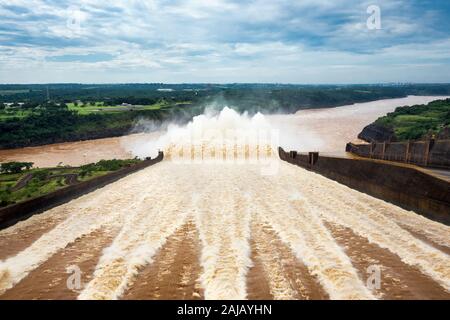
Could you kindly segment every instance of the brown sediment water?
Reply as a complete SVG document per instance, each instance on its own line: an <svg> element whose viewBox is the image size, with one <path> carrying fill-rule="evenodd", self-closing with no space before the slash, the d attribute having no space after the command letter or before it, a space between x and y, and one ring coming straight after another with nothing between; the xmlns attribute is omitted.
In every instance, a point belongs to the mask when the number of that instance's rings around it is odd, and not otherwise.
<svg viewBox="0 0 450 320"><path fill-rule="evenodd" d="M122 222L128 212L132 210L134 204L141 202L143 197L138 191L142 185L153 185L158 177L142 175L131 175L122 179L120 184L111 184L58 207L51 209L44 213L58 216L63 212L68 212L67 218L39 238L29 246L14 256L8 258L0 263L0 284L0 292L13 286L27 275L31 271L38 267L55 253L80 237L103 227L113 226ZM16 237L17 241L21 241L20 232ZM9 233L9 228L2 232Z"/></svg>
<svg viewBox="0 0 450 320"><path fill-rule="evenodd" d="M109 185L5 230L0 233L15 250L1 254L7 258L0 262L0 298L157 299L247 299L361 299L450 298L450 258L440 247L449 247L448 227L351 189L318 175L281 161L277 161L278 171L272 175L262 175L258 164L181 164L165 160L155 166L141 170ZM80 265L86 271L83 290L73 293L63 286L67 275L65 268L70 264ZM383 278L380 292L368 287L366 269L371 264L380 265ZM422 237L440 246L433 246L424 241ZM404 230L411 227L421 235ZM41 229L48 222L51 227Z"/></svg>
<svg viewBox="0 0 450 320"><path fill-rule="evenodd" d="M364 127L390 112L394 111L396 107L403 106L410 106L418 104L426 104L432 101L447 98L447 96L409 96L405 98L387 99L332 108L299 110L296 114L288 116L284 115L278 115L268 116L270 122L280 129L281 139L283 142L283 135L297 137L294 139L289 138L283 146L286 150L315 151L319 151L326 154L343 156L345 153L345 147L347 142L362 143L357 137Z"/></svg>
<svg viewBox="0 0 450 320"><path fill-rule="evenodd" d="M203 291L199 282L199 278L201 273L200 258L200 243L198 233L193 222L189 221L176 231L167 241L155 256L153 263L140 270L136 278L123 295L123 299L166 299L195 300L204 298Z"/></svg>
<svg viewBox="0 0 450 320"><path fill-rule="evenodd" d="M373 290L378 297L385 299L450 299L449 293L432 279L420 272L418 268L406 264L396 255L387 250L369 242L366 238L357 235L350 229L340 226L331 224L327 224L337 242L344 247L346 252L359 272L362 279L367 282L369 277L374 274L374 270L369 268L372 266L379 266L380 274L380 278L379 289L372 285Z"/></svg>
<svg viewBox="0 0 450 320"><path fill-rule="evenodd" d="M415 229L409 227L403 226L403 228L412 234L412 236L435 248L440 251L441 251L450 256L450 244L449 242L446 246L442 241L442 240L438 243L434 242L429 236L430 233L428 229L424 232L420 232Z"/></svg>
<svg viewBox="0 0 450 320"><path fill-rule="evenodd" d="M261 217L269 223L283 241L292 249L296 256L306 265L308 272L316 277L331 299L371 299L375 298L358 276L348 257L337 244L325 226L321 218L309 204L307 200L297 193L286 180L286 171L276 176L270 177L260 183L271 189L269 194L265 194L266 199L263 199L259 193L255 194L253 200ZM290 167L282 165L279 171L284 171Z"/></svg>
<svg viewBox="0 0 450 320"><path fill-rule="evenodd" d="M420 268L421 272L432 278L448 291L450 287L450 273L449 256L413 236L407 231L401 228L397 222L384 212L371 210L368 205L364 207L361 203L354 201L352 196L339 196L340 191L335 195L335 190L347 190L347 194L357 195L359 193L321 176L314 174L316 183L312 184L312 180L306 180L304 176L294 182L307 200L310 205L324 221L337 224L351 229L357 234L397 255L407 264ZM318 188L321 183L325 183L326 187ZM444 237L442 241L450 241ZM448 227L442 225L442 230Z"/></svg>
<svg viewBox="0 0 450 320"><path fill-rule="evenodd" d="M127 147L143 140L153 139L159 135L159 132L147 133L132 134L119 137L115 137L80 141L59 143L40 146L20 148L14 149L0 150L0 162L17 161L22 161L33 162L35 167L55 167L58 165L63 165L78 166L99 161L103 159L127 159L135 157Z"/></svg>
<svg viewBox="0 0 450 320"><path fill-rule="evenodd" d="M35 215L25 220L20 222L8 229L0 231L0 260L4 260L9 257L20 252L29 246L41 236L48 232L63 220L66 216L65 214L57 215Z"/></svg>
<svg viewBox="0 0 450 320"><path fill-rule="evenodd" d="M296 299L309 300L328 299L329 297L315 277L311 275L307 268L295 255L288 246L281 241L269 224L263 222L258 219L253 219L252 228L252 260L255 266L250 269L247 279L248 293L248 299L265 299L292 300Z"/></svg>
<svg viewBox="0 0 450 320"><path fill-rule="evenodd" d="M251 253L251 259L253 263L248 272L246 285L248 291L247 298L251 300L270 300L274 299L274 297L269 286L269 276L265 270L263 261L260 256L260 249L257 249L257 244L253 236L254 233L252 231L252 237L250 241Z"/></svg>
<svg viewBox="0 0 450 320"><path fill-rule="evenodd" d="M0 299L7 300L25 299L30 300L61 300L76 299L80 292L83 286L91 280L98 260L102 254L102 250L111 242L118 230L105 228L93 232L77 239L66 247L61 249L41 265L30 273L12 288L8 290L2 295L0 295ZM75 274L72 266L76 266L80 272L80 287L77 288L77 282L71 281L70 277Z"/></svg>

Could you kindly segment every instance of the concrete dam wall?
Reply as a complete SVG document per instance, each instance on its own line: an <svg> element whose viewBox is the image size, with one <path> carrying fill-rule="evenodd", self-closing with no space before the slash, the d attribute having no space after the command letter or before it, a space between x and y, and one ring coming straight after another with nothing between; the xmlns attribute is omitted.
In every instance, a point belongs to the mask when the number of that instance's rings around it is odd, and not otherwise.
<svg viewBox="0 0 450 320"><path fill-rule="evenodd" d="M30 216L30 215L42 212L95 190L120 179L132 173L162 161L164 156L163 152L159 152L157 158L145 160L132 166L123 168L114 172L72 185L55 191L39 197L8 206L4 208L0 209L0 229L2 229Z"/></svg>
<svg viewBox="0 0 450 320"><path fill-rule="evenodd" d="M362 159L350 159L319 156L319 153L299 154L295 151L287 152L279 147L279 156L283 160L320 174L352 188L383 200L391 202L406 209L415 211L431 219L450 225L450 183L410 167Z"/></svg>
<svg viewBox="0 0 450 320"><path fill-rule="evenodd" d="M439 168L450 169L450 140L429 140L425 141L404 142L360 144L347 143L346 150L347 151L362 157L385 160L395 161Z"/></svg>

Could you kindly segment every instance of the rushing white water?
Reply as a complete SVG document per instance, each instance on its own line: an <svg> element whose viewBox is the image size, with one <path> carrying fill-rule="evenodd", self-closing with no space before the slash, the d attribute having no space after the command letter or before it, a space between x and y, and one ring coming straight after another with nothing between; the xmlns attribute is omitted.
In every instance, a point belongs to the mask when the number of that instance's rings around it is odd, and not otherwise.
<svg viewBox="0 0 450 320"><path fill-rule="evenodd" d="M200 156L204 162L206 157L210 157L222 158L222 156L231 157L236 153L245 153L245 146L254 147L258 145L270 145L271 140L272 130L271 126L265 117L259 113L251 117L246 114L239 114L226 106L219 114L212 114L208 113L194 117L192 121L185 126L169 125L166 132L156 139L150 139L133 143L129 147L130 151L136 156L143 157L149 154L154 154L158 150L164 150L166 158L177 156L179 152L191 153L191 149L195 148L196 157ZM273 147L277 146L278 141L274 141ZM221 152L228 147L228 152L223 153Z"/></svg>
<svg viewBox="0 0 450 320"><path fill-rule="evenodd" d="M197 256L201 271L198 281L206 299L244 299L248 297L247 277L253 265L250 241L256 241L256 249L266 275L261 275L268 283L272 296L277 299L291 299L298 295L277 261L278 255L269 253L272 246L270 237L264 236L260 228L271 228L274 237L287 248L285 253L306 267L305 277L316 283L332 299L374 299L379 297L361 278L361 271L354 264L347 251L339 245L328 228L327 223L344 226L387 252L392 252L403 262L415 268L450 293L450 257L435 247L420 240L403 228L409 228L422 235L432 243L448 248L450 241L450 231L448 227L351 189L318 175L278 160L270 140L250 139L254 132L270 132L271 128L261 114L255 117L241 116L229 109L218 115L201 117L185 127L172 129L160 142L168 156L164 161L111 184L1 232L1 236L15 237L20 241L21 231L30 229L34 224L55 218L59 222L53 229L46 231L31 245L0 263L0 295L15 286L56 253L65 251L68 245L102 228L119 230L112 242L100 255L91 278L79 295L78 299L118 299L135 284L136 278L144 267L152 264L159 250L163 250L167 240L190 221L198 231L200 243ZM276 164L269 175L261 173L260 161L266 157ZM141 147L146 151L156 145L154 141ZM213 155L219 161L205 161L206 155ZM248 139L238 140L243 132ZM189 140L182 137L191 133Z"/></svg>
<svg viewBox="0 0 450 320"><path fill-rule="evenodd" d="M246 272L251 265L249 244L250 232L250 213L247 208L248 200L236 186L227 182L231 177L227 174L214 175L213 180L208 182L208 190L199 195L199 205L196 211L196 222L202 244L201 263L204 270L201 280L205 293L205 299L246 299ZM213 170L221 170L214 166ZM235 176L237 180L243 177Z"/></svg>
<svg viewBox="0 0 450 320"><path fill-rule="evenodd" d="M192 208L188 206L191 201L189 193L185 190L187 181L179 181L185 188L180 188L178 193L172 193L176 185L168 180L163 186L158 185L158 191L153 194L145 192L145 198L133 207L125 218L120 232L114 240L111 246L107 248L102 256L94 274L94 278L80 295L78 299L115 299L121 296L124 291L132 282L140 267L144 266L152 261L153 256L171 234L184 223L186 216ZM162 200L155 197L163 195Z"/></svg>
<svg viewBox="0 0 450 320"><path fill-rule="evenodd" d="M254 201L256 205L264 203L265 207L257 209L260 214L277 232L282 240L288 243L299 259L303 261L313 275L317 277L332 299L374 299L374 297L359 278L349 259L336 243L313 208L311 208L305 199L298 198L296 194L290 195L283 189L287 189L278 175L272 182L263 181L267 188L272 190L269 195L264 196L270 198L264 201L259 194L254 194Z"/></svg>
<svg viewBox="0 0 450 320"><path fill-rule="evenodd" d="M315 179L307 179L303 176L296 180L289 178L290 183L296 186L313 205L318 208L317 213L326 220L352 229L355 233L364 237L383 248L387 249L396 254L407 264L419 267L422 271L442 285L446 290L450 290L450 259L448 255L417 239L384 214L379 213L366 204L353 200L351 194L358 196L358 192L314 173ZM335 189L346 190L346 196L341 192L335 193ZM315 187L321 182L325 184L325 188ZM450 228L442 226L439 231ZM448 239L442 239L448 243ZM402 210L398 207L397 212Z"/></svg>
<svg viewBox="0 0 450 320"><path fill-rule="evenodd" d="M264 271L267 275L268 286L271 294L275 300L294 300L298 293L292 287L284 272L280 262L281 258L278 251L272 246L272 239L267 237L265 233L266 229L272 229L269 223L263 221L256 213L252 215L252 231L251 236L258 252L258 257L263 265Z"/></svg>
<svg viewBox="0 0 450 320"><path fill-rule="evenodd" d="M45 214L60 214L61 211L68 215L67 219L60 223L53 229L42 236L29 247L17 255L8 259L0 264L0 292L9 288L26 276L29 272L33 270L59 250L64 248L70 243L74 241L78 238L97 230L104 226L119 224L126 214L132 210L134 203L139 201L144 195L138 192L140 187L147 184L154 185L157 181L156 177L150 180L148 175L142 174L140 175L132 175L121 180L124 185L111 184L92 193L50 210Z"/></svg>
<svg viewBox="0 0 450 320"><path fill-rule="evenodd" d="M68 243L103 226L119 227L120 231L110 246L103 253L92 279L80 295L79 299L119 299L125 289L133 286L133 280L143 266L152 263L152 258L174 232L188 220L192 220L198 229L202 247L199 256L202 272L199 280L206 299L243 299L247 297L246 277L251 264L249 239L265 239L251 234L252 223L269 225L290 248L297 258L302 261L332 299L371 299L375 297L359 277L346 253L339 247L322 220L347 226L359 235L396 254L406 263L416 266L425 274L434 279L447 290L450 277L450 260L447 255L415 238L396 223L406 216L407 222L413 219L423 220L415 214L389 205L380 206L381 214L373 206L379 201L365 195L362 202L360 193L289 164L281 163L278 176L262 176L255 165L199 165L164 162L131 175L108 186L46 213L53 214L72 208L79 208L53 229L43 235L29 247L1 263L2 278L0 290L4 291L13 286L59 250L63 250ZM436 230L433 237L448 244L447 227L427 221ZM289 298L294 295L286 282L280 282L274 293L277 298ZM98 204L91 202L95 195L99 200ZM396 218L388 219L391 214Z"/></svg>

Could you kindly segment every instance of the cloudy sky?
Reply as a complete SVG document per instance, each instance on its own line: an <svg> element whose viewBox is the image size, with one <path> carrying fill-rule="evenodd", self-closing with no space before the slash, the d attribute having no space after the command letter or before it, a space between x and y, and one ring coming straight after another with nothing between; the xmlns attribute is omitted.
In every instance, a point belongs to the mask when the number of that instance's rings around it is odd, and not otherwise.
<svg viewBox="0 0 450 320"><path fill-rule="evenodd" d="M450 82L450 0L381 0L375 1L339 0L83 0L76 1L48 0L0 0L0 83L36 83L59 82L104 83L131 82L217 82L347 83L410 82ZM380 7L381 29L378 29L376 15L370 5Z"/></svg>

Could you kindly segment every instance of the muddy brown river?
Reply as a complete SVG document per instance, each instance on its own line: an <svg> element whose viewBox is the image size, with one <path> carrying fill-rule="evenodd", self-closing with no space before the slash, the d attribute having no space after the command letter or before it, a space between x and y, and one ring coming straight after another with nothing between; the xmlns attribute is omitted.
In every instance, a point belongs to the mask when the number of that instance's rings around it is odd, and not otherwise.
<svg viewBox="0 0 450 320"><path fill-rule="evenodd" d="M162 162L132 174L111 184L0 231L0 299L450 299L450 227L354 190L324 177L279 160L271 147L257 145L255 154L250 153L252 146L242 148L212 147L213 139L203 140L199 148L179 150L176 143L186 143L179 139L164 149L166 157ZM230 112L225 118L201 119L201 125L222 128L223 124L249 127L265 125L265 119L242 119ZM129 146L111 138L109 146L126 150ZM217 156L222 161L204 162L205 154ZM303 113L321 120L320 110ZM347 140L350 129L342 131ZM135 135L131 139L146 138L142 135ZM92 155L99 150L92 145ZM234 161L241 154L243 162ZM81 148L89 150L88 144ZM121 153L112 153L116 158Z"/></svg>

